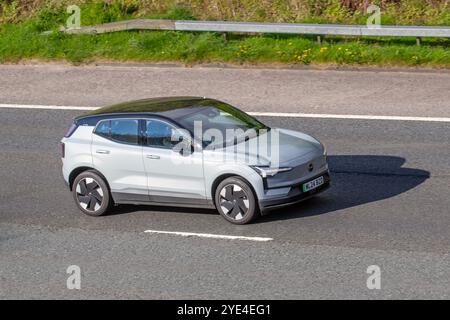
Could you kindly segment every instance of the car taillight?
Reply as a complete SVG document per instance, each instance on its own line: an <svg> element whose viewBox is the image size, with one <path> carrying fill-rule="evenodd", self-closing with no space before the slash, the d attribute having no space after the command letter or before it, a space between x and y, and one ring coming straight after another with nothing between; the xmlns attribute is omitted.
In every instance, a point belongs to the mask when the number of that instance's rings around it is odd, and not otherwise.
<svg viewBox="0 0 450 320"><path fill-rule="evenodd" d="M61 155L63 159L65 156L65 144L63 143L61 143Z"/></svg>
<svg viewBox="0 0 450 320"><path fill-rule="evenodd" d="M79 126L75 124L75 123L73 123L68 130L65 136L65 138L67 138L71 136L76 130L78 127Z"/></svg>

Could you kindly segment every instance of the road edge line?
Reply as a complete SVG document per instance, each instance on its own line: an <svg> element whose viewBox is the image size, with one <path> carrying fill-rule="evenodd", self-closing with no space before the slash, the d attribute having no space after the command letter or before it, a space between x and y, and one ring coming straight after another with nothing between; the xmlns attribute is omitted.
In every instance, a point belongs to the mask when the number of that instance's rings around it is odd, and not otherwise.
<svg viewBox="0 0 450 320"><path fill-rule="evenodd" d="M293 118L306 118L327 119L350 120L376 120L399 121L437 122L450 122L450 117L445 117L401 116L391 116L369 115L360 115L320 114L298 113L288 113L266 112L257 112L249 111L245 113L253 116L270 117ZM23 109L32 109L55 110L68 110L91 111L99 109L101 107L73 106L41 105L31 105L9 104L0 104L0 108Z"/></svg>

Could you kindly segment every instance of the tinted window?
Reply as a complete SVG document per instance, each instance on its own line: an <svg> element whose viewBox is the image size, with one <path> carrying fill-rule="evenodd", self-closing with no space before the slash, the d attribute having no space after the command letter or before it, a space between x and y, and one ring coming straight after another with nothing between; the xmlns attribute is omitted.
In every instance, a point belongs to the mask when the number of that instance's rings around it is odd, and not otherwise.
<svg viewBox="0 0 450 320"><path fill-rule="evenodd" d="M114 140L130 144L138 144L138 120L124 119L119 119L117 120L111 120L111 133L110 137Z"/></svg>
<svg viewBox="0 0 450 320"><path fill-rule="evenodd" d="M110 133L111 121L107 120L108 121L103 121L99 123L95 131L95 133L99 135L107 138L110 137Z"/></svg>
<svg viewBox="0 0 450 320"><path fill-rule="evenodd" d="M169 124L165 122L157 120L147 120L146 123L146 146L171 149L180 141L172 141L172 135L176 129Z"/></svg>

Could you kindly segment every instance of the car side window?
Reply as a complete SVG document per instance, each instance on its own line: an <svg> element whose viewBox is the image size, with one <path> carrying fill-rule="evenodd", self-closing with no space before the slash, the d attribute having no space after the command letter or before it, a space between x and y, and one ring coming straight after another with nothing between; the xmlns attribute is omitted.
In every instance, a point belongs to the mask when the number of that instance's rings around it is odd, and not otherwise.
<svg viewBox="0 0 450 320"><path fill-rule="evenodd" d="M111 121L109 120L104 120L106 121L101 121L97 126L95 130L95 133L103 137L108 138L110 137Z"/></svg>
<svg viewBox="0 0 450 320"><path fill-rule="evenodd" d="M110 120L105 120L99 123L96 128L95 133L105 138L113 140L120 143L124 143L129 144L138 145L138 126L139 121L135 119L114 119Z"/></svg>
<svg viewBox="0 0 450 320"><path fill-rule="evenodd" d="M138 144L138 120L132 119L117 119L111 120L111 138L116 141L125 143L130 144Z"/></svg>
<svg viewBox="0 0 450 320"><path fill-rule="evenodd" d="M153 119L151 120L147 120L146 123L145 142L146 146L151 147L170 149L174 149L172 148L180 142L176 139L173 139L175 133L178 130L171 125L163 121Z"/></svg>

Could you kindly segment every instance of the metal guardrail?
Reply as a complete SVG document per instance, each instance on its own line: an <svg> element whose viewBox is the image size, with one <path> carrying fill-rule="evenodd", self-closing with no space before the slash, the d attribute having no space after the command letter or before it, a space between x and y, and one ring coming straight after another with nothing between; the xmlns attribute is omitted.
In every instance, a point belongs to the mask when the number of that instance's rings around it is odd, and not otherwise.
<svg viewBox="0 0 450 320"><path fill-rule="evenodd" d="M310 24L288 23L270 23L248 22L203 21L176 20L136 19L130 20L115 22L94 26L88 26L77 29L64 29L60 31L68 33L103 33L128 30L161 30L194 31L231 32L244 33L269 33L292 34L329 35L364 36L384 36L407 37L441 37L450 38L450 27L424 26L390 26L370 27L359 25Z"/></svg>

